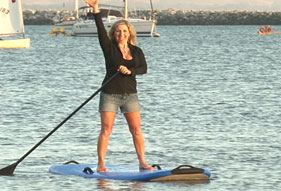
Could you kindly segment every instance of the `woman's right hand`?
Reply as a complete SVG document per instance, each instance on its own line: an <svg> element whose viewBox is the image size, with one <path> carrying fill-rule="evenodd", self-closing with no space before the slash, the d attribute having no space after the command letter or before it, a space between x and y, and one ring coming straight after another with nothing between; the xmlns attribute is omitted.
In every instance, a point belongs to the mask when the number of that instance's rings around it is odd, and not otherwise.
<svg viewBox="0 0 281 191"><path fill-rule="evenodd" d="M89 5L94 8L94 13L98 13L99 11L99 0L85 0L85 2Z"/></svg>
<svg viewBox="0 0 281 191"><path fill-rule="evenodd" d="M126 66L120 65L119 69L117 70L121 73L127 75L131 75L132 74L131 70L129 70Z"/></svg>

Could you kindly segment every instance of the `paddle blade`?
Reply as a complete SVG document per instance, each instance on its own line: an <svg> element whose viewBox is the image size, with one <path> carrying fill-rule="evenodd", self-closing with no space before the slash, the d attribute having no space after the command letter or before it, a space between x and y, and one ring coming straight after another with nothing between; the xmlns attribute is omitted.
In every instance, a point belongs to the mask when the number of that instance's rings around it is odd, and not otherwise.
<svg viewBox="0 0 281 191"><path fill-rule="evenodd" d="M8 166L4 168L0 169L0 176L13 176L14 171L17 166L17 163L15 163L13 164Z"/></svg>

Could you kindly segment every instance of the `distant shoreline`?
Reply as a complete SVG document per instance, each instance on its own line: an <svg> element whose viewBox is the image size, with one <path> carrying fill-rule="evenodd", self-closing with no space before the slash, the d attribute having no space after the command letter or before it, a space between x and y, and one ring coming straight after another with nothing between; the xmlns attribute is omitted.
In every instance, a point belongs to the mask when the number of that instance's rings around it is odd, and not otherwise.
<svg viewBox="0 0 281 191"><path fill-rule="evenodd" d="M179 10L169 9L160 11L158 10L154 11L154 15L158 25L281 25L281 12L255 11L191 11L185 11ZM53 25L55 21L61 18L69 16L74 16L74 11L64 10L66 11L50 10L24 10L24 21L25 25ZM132 17L137 14L141 18L151 18L151 10L138 10L140 11L129 12Z"/></svg>

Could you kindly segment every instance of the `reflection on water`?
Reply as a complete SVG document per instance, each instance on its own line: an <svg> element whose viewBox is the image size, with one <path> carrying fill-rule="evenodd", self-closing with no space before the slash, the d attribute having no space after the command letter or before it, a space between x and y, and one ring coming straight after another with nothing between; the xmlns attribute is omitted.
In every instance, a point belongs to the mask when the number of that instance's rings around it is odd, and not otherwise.
<svg viewBox="0 0 281 191"><path fill-rule="evenodd" d="M112 180L98 179L98 187L99 189L108 191L115 190L133 190L137 191L142 190L143 186L144 186L144 182L125 181L116 181Z"/></svg>

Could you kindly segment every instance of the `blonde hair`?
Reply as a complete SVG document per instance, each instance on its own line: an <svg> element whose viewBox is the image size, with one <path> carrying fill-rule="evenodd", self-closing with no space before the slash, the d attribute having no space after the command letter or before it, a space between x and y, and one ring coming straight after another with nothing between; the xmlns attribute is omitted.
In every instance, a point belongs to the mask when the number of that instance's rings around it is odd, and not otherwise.
<svg viewBox="0 0 281 191"><path fill-rule="evenodd" d="M130 35L128 39L128 43L132 44L133 45L137 45L136 31L135 30L132 24L126 20L120 20L116 22L111 26L111 28L109 32L109 37L112 41L116 41L115 36L114 38L114 34L116 30L119 25L126 25L128 28Z"/></svg>

